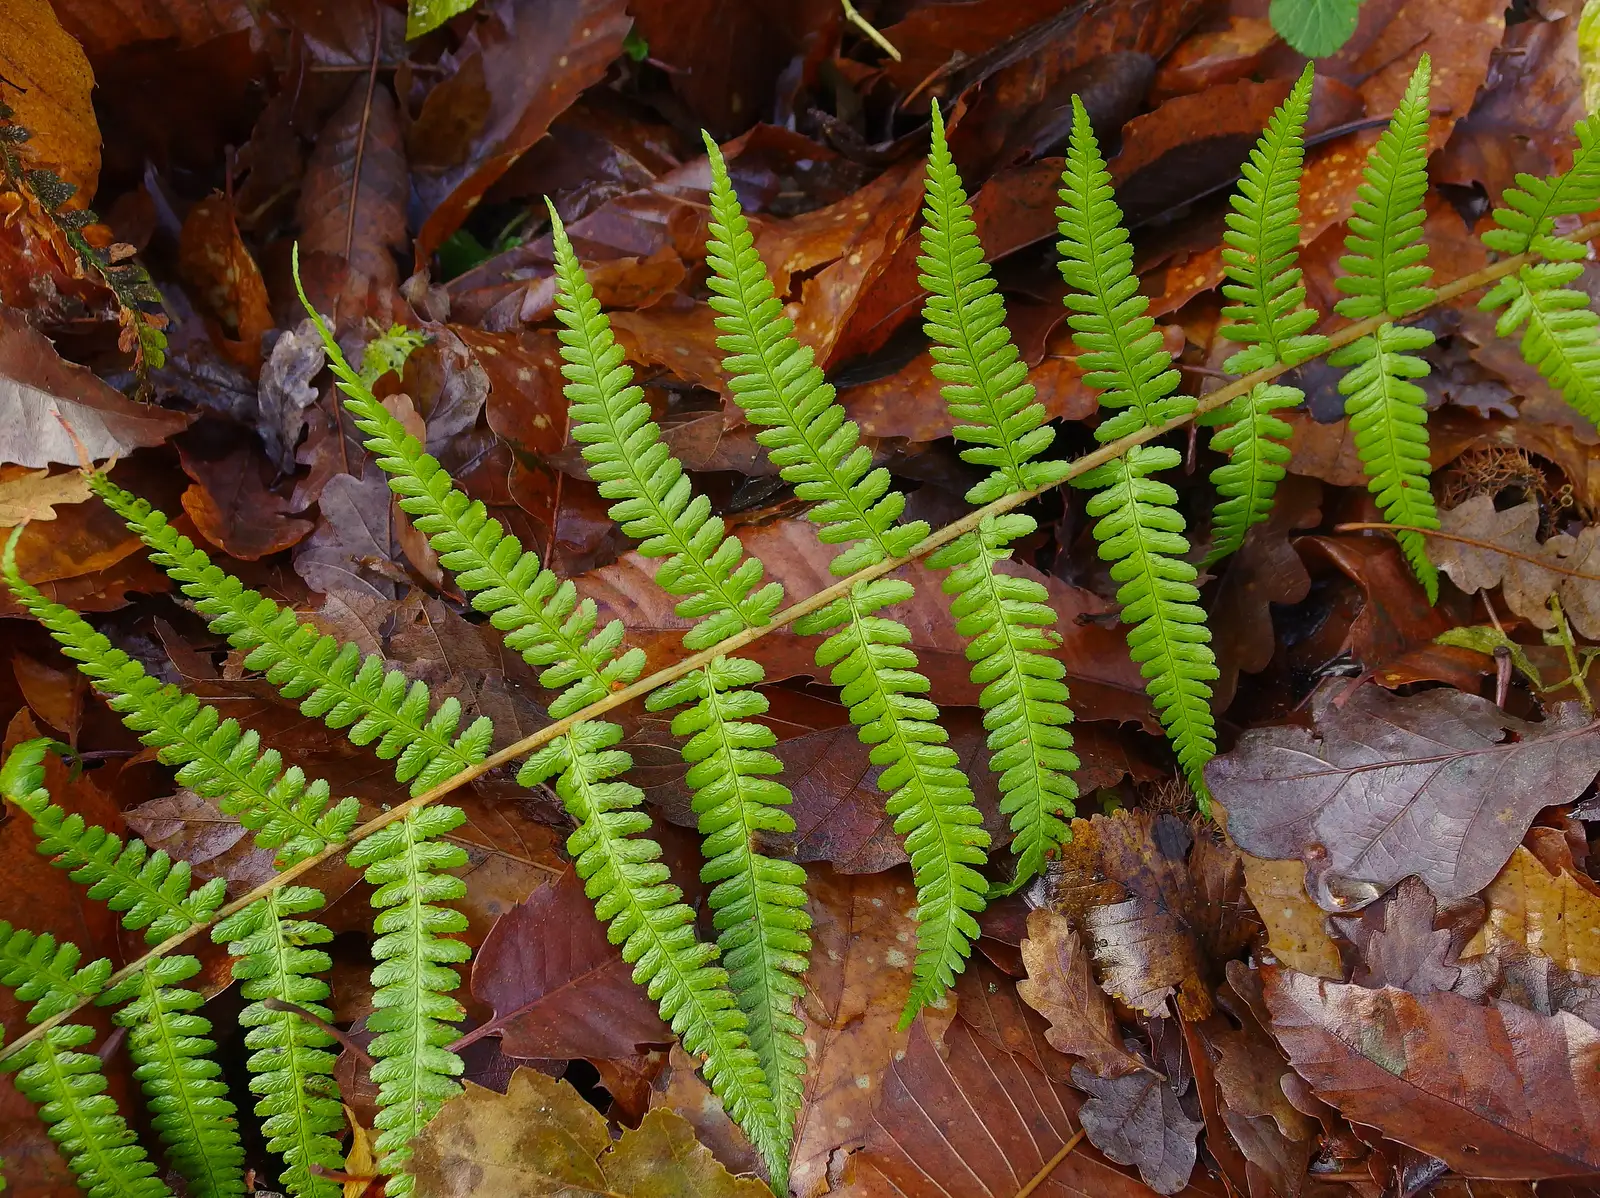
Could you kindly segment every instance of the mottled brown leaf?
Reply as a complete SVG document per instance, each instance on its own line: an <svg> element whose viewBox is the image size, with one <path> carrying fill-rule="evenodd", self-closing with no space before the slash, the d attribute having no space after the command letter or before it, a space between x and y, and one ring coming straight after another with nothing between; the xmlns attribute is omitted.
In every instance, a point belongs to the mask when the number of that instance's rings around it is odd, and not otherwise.
<svg viewBox="0 0 1600 1198"><path fill-rule="evenodd" d="M1600 885L1573 868L1552 868L1523 846L1518 846L1509 861L1482 895L1488 909L1487 922L1480 937L1466 951L1482 948L1491 950L1507 944L1519 945L1565 969L1600 976Z"/></svg>
<svg viewBox="0 0 1600 1198"><path fill-rule="evenodd" d="M1136 896L1122 902L1095 907L1085 915L1085 925L1106 990L1130 1006L1150 1016L1167 1013L1167 1000L1176 996L1179 1008L1188 1017L1201 1018L1210 1012L1210 998L1202 979L1203 965L1195 939L1174 913L1159 908L1143 897Z"/></svg>
<svg viewBox="0 0 1600 1198"><path fill-rule="evenodd" d="M1176 1194L1185 1187L1197 1157L1197 1137L1204 1123L1188 1119L1182 1110L1176 1092L1164 1077L1146 1068L1115 1078L1099 1078L1082 1066L1073 1067L1073 1083L1090 1095L1079 1114L1091 1142L1112 1160L1137 1167L1145 1183L1160 1194Z"/></svg>
<svg viewBox="0 0 1600 1198"><path fill-rule="evenodd" d="M1593 780L1600 767L1600 730L1574 704L1559 708L1538 725L1508 715L1478 696L1442 689L1399 698L1371 685L1351 691L1337 678L1318 689L1311 703L1314 728L1282 727L1246 731L1232 751L1215 759L1206 771L1213 792L1227 810L1230 834L1246 852L1277 859L1305 856L1309 887L1324 909L1359 909L1410 873L1418 876L1441 898L1465 898L1488 884L1506 861L1541 808L1574 800Z"/></svg>
<svg viewBox="0 0 1600 1198"><path fill-rule="evenodd" d="M507 912L494 926L472 965L472 993L495 1009L490 1029L500 1031L503 1051L512 1056L539 1059L626 1057L643 1044L665 1043L672 1038L646 992L632 981L632 970L606 936L575 873L570 870Z"/></svg>
<svg viewBox="0 0 1600 1198"><path fill-rule="evenodd" d="M1051 1022L1045 1038L1058 1051L1079 1057L1091 1072L1101 1077L1120 1076L1142 1067L1124 1048L1122 1035L1110 1003L1094 977L1083 943L1068 919L1045 908L1028 913L1028 937L1022 941L1021 954L1029 975L1016 984L1021 998Z"/></svg>
<svg viewBox="0 0 1600 1198"><path fill-rule="evenodd" d="M302 256L322 252L347 260L350 270L382 288L394 286L399 279L394 254L407 246L406 212L408 174L396 100L386 84L372 87L369 105L367 79L355 78L345 99L325 124L308 163L297 216L302 230L300 242Z"/></svg>
<svg viewBox="0 0 1600 1198"><path fill-rule="evenodd" d="M1326 981L1270 966L1262 971L1273 1033L1297 1070L1320 1096L1354 1122L1378 1128L1387 1137L1444 1160L1457 1172L1476 1177L1530 1180L1600 1172L1600 1142L1593 1133L1600 1124L1600 1032L1569 1013L1545 1016L1500 1001L1481 1006L1452 993L1415 995L1393 988L1377 990Z"/></svg>

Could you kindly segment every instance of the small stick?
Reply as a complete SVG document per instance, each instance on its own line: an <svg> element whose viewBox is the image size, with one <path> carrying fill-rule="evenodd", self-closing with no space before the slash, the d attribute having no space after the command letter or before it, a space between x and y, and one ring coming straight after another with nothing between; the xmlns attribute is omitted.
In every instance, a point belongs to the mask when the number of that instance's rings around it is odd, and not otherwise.
<svg viewBox="0 0 1600 1198"><path fill-rule="evenodd" d="M262 999L262 1005L271 1011L295 1014L328 1034L354 1055L370 1070L376 1063L368 1050L351 1038L348 1033L319 1017L312 1012L298 1005L272 996Z"/></svg>

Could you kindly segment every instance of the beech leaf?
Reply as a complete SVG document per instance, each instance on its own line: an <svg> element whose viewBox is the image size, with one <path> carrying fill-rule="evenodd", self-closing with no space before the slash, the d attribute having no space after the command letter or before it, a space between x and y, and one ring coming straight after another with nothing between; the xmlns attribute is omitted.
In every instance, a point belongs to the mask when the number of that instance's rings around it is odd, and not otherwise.
<svg viewBox="0 0 1600 1198"><path fill-rule="evenodd" d="M1261 970L1274 1034L1295 1068L1317 1094L1352 1121L1374 1127L1389 1138L1445 1161L1456 1172L1479 1178L1531 1180L1600 1172L1600 1038L1600 1032L1566 1011L1548 1017L1498 1000L1484 1007L1452 993L1414 995L1392 987L1377 990L1326 981L1274 966Z"/></svg>
<svg viewBox="0 0 1600 1198"><path fill-rule="evenodd" d="M1441 898L1460 899L1476 893L1493 879L1542 808L1575 800L1600 771L1600 729L1574 705L1563 705L1541 724L1517 719L1477 696L1441 689L1398 698L1375 686L1360 687L1342 701L1349 684L1333 679L1316 692L1311 703L1314 728L1278 727L1250 731L1207 767L1208 784L1227 810L1229 832L1241 849L1276 860L1303 856L1308 866L1308 890L1326 910L1359 910L1407 875L1415 874Z"/></svg>

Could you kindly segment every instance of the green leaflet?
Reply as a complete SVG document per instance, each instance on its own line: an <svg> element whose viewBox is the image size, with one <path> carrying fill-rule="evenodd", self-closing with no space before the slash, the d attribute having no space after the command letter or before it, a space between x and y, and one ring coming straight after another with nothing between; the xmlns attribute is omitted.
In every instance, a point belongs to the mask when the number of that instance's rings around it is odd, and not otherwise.
<svg viewBox="0 0 1600 1198"><path fill-rule="evenodd" d="M903 624L876 613L911 596L909 584L881 578L795 623L800 634L833 633L817 652L818 665L828 666L874 763L885 766L878 785L892 795L886 805L911 857L918 893L918 947L912 990L901 1021L907 1025L921 1007L938 999L964 965L989 886L975 867L985 864L990 839L933 704L920 695L928 689ZM904 555L928 531L925 523L897 524L906 504L885 468L872 468L870 454L807 350L793 339L714 140L706 137L713 187L708 284L731 391L752 422L764 427L757 437L800 499L816 504L808 511L824 543L850 545L830 563L830 572L842 578L866 565Z"/></svg>
<svg viewBox="0 0 1600 1198"><path fill-rule="evenodd" d="M1124 622L1131 625L1127 640L1182 768L1203 809L1209 804L1202 770L1216 750L1210 684L1218 675L1203 610L1198 606L1197 570L1183 559L1189 548L1173 489L1148 476L1182 461L1175 450L1145 445L1076 479L1074 485L1097 490L1088 505L1101 558L1111 562ZM1086 382L1102 391L1101 406L1116 413L1097 427L1096 438L1104 443L1193 411L1195 400L1175 393L1180 378L1161 342L1131 267L1132 250L1099 148L1081 101L1075 98L1073 127L1060 196L1060 268L1071 290L1065 299Z"/></svg>
<svg viewBox="0 0 1600 1198"><path fill-rule="evenodd" d="M111 962L106 957L81 967L82 950L70 942L59 943L49 934L38 935L0 920L0 985L12 987L18 1001L34 1003L27 1014L28 1022L37 1023L69 1009L81 1000L94 998L101 992L112 972Z"/></svg>
<svg viewBox="0 0 1600 1198"><path fill-rule="evenodd" d="M1274 29L1297 51L1310 57L1325 57L1336 53L1353 35L1357 28L1362 0L1272 0L1269 12Z"/></svg>
<svg viewBox="0 0 1600 1198"><path fill-rule="evenodd" d="M1337 312L1354 320L1384 316L1398 321L1426 306L1433 298L1423 232L1431 60L1424 54L1389 125L1371 151L1346 240L1349 254L1340 260L1346 272L1335 284L1350 297L1338 302ZM1439 527L1428 479L1430 470L1424 391L1413 380L1427 376L1430 366L1416 354L1434 344L1434 335L1427 329L1384 323L1378 331L1332 354L1330 365L1354 367L1339 382L1350 427L1372 491L1386 520L1415 530ZM1438 580L1420 531L1399 531L1396 538L1432 602L1437 600Z"/></svg>
<svg viewBox="0 0 1600 1198"><path fill-rule="evenodd" d="M991 767L999 776L1002 812L1009 816L1017 865L1010 891L1043 872L1045 856L1067 840L1079 790L1070 775L1080 764L1073 752L1064 664L1051 655L1061 641L1046 589L1033 580L997 573L995 566L1012 555L1006 545L1036 531L1033 517L1014 513L985 521L980 530L931 555L929 566L951 570L942 588L950 595L958 633L970 640L971 680L980 685ZM945 139L942 115L934 104L919 282L928 292L923 318L943 395L955 419L954 438L973 447L962 450L963 459L992 471L966 494L969 502L982 505L1008 493L1040 487L1061 476L1064 463L1033 461L1055 438L1005 327L1005 307L982 253L969 206Z"/></svg>
<svg viewBox="0 0 1600 1198"><path fill-rule="evenodd" d="M781 1130L773 1098L725 971L717 966L718 948L700 943L693 931L694 916L668 878L658 845L641 835L650 827L638 788L616 779L632 765L628 754L612 748L624 735L614 722L582 723L524 763L518 780L530 786L559 774L555 788L578 825L567 846L611 939L635 967L634 981L645 986L690 1053L706 1054L706 1079L763 1154L779 1185L786 1166L789 1132ZM645 660L641 649L623 649L623 626L615 620L597 633L594 601L577 602L573 584L559 580L488 515L482 503L470 501L452 485L448 474L373 396L366 381L349 367L325 323L302 294L301 298L320 330L334 374L394 491L462 587L532 665L543 667L542 684L564 689L549 708L555 718L568 715L638 678ZM765 588L752 602L766 602L774 588Z"/></svg>
<svg viewBox="0 0 1600 1198"><path fill-rule="evenodd" d="M1228 281L1221 290L1230 302L1219 335L1247 346L1225 362L1227 372L1241 376L1279 363L1290 367L1326 351L1327 337L1308 334L1319 314L1303 306L1305 295L1297 262L1300 235L1299 196L1304 157L1303 130L1310 104L1314 70L1309 64L1241 168L1241 181L1231 200L1222 254ZM1289 426L1269 413L1300 403L1300 391L1282 385L1258 388L1207 419L1224 427L1211 439L1211 448L1229 455L1230 461L1212 472L1212 482L1225 498L1214 513L1213 546L1206 558L1208 566L1238 550L1250 526L1266 519L1288 459Z"/></svg>

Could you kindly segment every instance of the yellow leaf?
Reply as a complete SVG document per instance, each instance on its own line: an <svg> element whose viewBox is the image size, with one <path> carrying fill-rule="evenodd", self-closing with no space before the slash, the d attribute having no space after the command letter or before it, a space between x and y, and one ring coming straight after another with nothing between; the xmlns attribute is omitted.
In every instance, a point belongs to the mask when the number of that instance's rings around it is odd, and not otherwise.
<svg viewBox="0 0 1600 1198"><path fill-rule="evenodd" d="M51 476L49 468L17 474L12 477L0 477L0 530L28 521L50 521L56 518L54 504L75 504L87 501L91 494L86 477L79 470Z"/></svg>
<svg viewBox="0 0 1600 1198"><path fill-rule="evenodd" d="M1592 881L1562 870L1552 870L1533 853L1520 845L1482 896L1488 907L1487 925L1463 953L1464 957L1509 943L1518 944L1566 969L1600 975L1600 892Z"/></svg>
<svg viewBox="0 0 1600 1198"><path fill-rule="evenodd" d="M1585 109L1591 113L1600 112L1600 0L1587 0L1580 20L1578 32L1578 46L1581 74L1583 82Z"/></svg>
<svg viewBox="0 0 1600 1198"><path fill-rule="evenodd" d="M1325 928L1325 915L1309 897L1304 886L1305 866L1300 860L1265 860L1241 851L1246 891L1267 929L1269 948L1280 962L1300 972L1326 978L1343 979L1343 970L1338 950Z"/></svg>
<svg viewBox="0 0 1600 1198"><path fill-rule="evenodd" d="M95 77L82 47L61 25L48 0L9 0L0 6L0 74L10 86L4 89L4 101L12 107L15 121L29 130L31 138L21 146L21 155L30 166L50 168L79 189L67 206L84 207L93 199L100 167L100 136L90 97Z"/></svg>
<svg viewBox="0 0 1600 1198"><path fill-rule="evenodd" d="M362 1198L375 1174L375 1164L370 1132L361 1125L356 1114L347 1104L343 1106L352 1134L350 1149L346 1156L344 1172L354 1179L343 1182L343 1198Z"/></svg>

